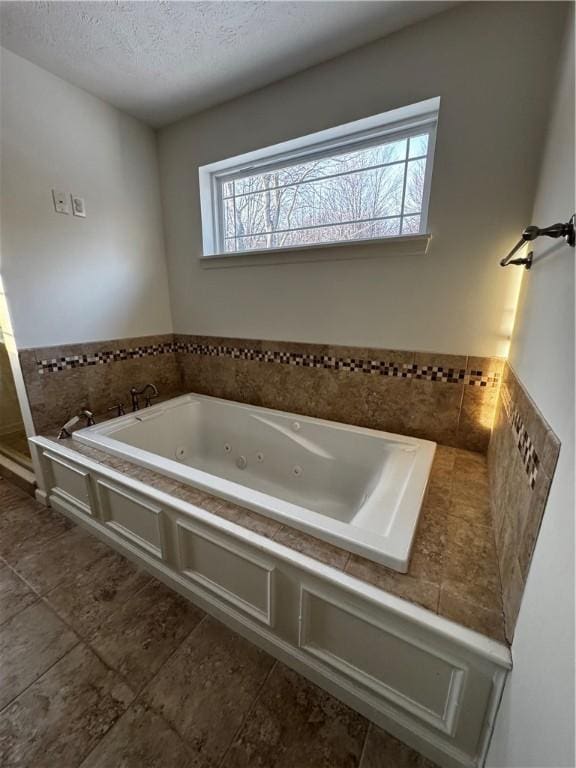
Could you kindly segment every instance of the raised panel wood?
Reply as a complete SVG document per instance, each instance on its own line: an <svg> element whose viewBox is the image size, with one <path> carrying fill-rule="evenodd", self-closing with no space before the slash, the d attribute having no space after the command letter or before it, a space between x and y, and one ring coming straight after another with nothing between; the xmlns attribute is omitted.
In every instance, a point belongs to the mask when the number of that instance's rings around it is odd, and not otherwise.
<svg viewBox="0 0 576 768"><path fill-rule="evenodd" d="M299 644L301 648L359 684L364 686L398 707L449 735L454 735L458 700L467 674L464 668L388 629L359 607L352 610L302 587L301 594L301 623Z"/></svg>
<svg viewBox="0 0 576 768"><path fill-rule="evenodd" d="M44 457L48 465L52 483L51 492L73 499L85 514L93 515L93 503L90 476L89 472L68 462L49 454L45 452Z"/></svg>
<svg viewBox="0 0 576 768"><path fill-rule="evenodd" d="M134 544L159 558L166 558L166 549L163 531L162 510L158 507L146 502L141 498L100 480L97 483L101 505L101 519L107 527L111 528Z"/></svg>
<svg viewBox="0 0 576 768"><path fill-rule="evenodd" d="M266 560L255 555L233 541L212 535L205 531L178 520L176 524L177 532L179 569L186 577L200 585L269 626L273 625L272 599L274 567Z"/></svg>

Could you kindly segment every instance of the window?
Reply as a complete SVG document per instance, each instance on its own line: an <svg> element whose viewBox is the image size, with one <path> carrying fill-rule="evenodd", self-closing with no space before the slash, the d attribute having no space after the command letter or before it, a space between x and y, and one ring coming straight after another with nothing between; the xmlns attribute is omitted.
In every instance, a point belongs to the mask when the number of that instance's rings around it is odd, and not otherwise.
<svg viewBox="0 0 576 768"><path fill-rule="evenodd" d="M425 233L439 99L431 99L419 104L379 115L204 167L200 170L204 256L227 255L414 235Z"/></svg>

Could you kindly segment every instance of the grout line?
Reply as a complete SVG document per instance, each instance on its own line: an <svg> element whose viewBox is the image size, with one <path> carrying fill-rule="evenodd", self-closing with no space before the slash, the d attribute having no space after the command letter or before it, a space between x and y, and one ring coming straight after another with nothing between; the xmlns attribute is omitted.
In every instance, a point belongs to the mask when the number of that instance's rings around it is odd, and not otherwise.
<svg viewBox="0 0 576 768"><path fill-rule="evenodd" d="M137 692L134 700L130 706L131 706L141 699L144 693L145 689L152 685L152 684L164 669L164 668L180 649L185 642L200 629L198 628L205 623L209 616L205 611L204 615L196 625L177 645L160 666L151 678L141 686L141 687ZM151 703L150 706L157 714L162 715ZM176 733L182 738L183 738L173 726L171 726Z"/></svg>
<svg viewBox="0 0 576 768"><path fill-rule="evenodd" d="M226 750L223 754L221 760L218 764L218 768L224 768L225 761L230 751L236 740L243 730L257 703L261 696L263 691L273 672L277 667L279 663L277 659L269 654L266 654L273 659L273 663L269 671L265 677L243 719L241 723L233 735Z"/></svg>
<svg viewBox="0 0 576 768"><path fill-rule="evenodd" d="M54 667L79 646L84 644L75 632L74 634L79 640L56 660L45 669L24 688L4 705L0 710L0 716L2 716L11 705L35 684L40 680Z"/></svg>
<svg viewBox="0 0 576 768"><path fill-rule="evenodd" d="M368 739L371 730L374 724L368 719L368 725L364 739L362 749L358 761L357 768L362 768L362 763L366 752ZM393 768L392 766L389 768Z"/></svg>
<svg viewBox="0 0 576 768"><path fill-rule="evenodd" d="M162 664L150 680L145 683L135 695L133 700L126 709L108 730L98 740L92 749L82 758L82 762L77 766L80 768L92 753L99 747L101 743L126 714L137 706L141 706L152 713L161 720L164 725L178 737L188 755L192 758L196 757L196 753L194 753L184 738L172 724L156 707L143 700L143 696L144 692L160 674L171 659L181 647L196 631L201 624L208 618L208 614L205 614L198 623L178 645ZM113 669L109 667L114 673L119 674ZM129 689L133 692L133 687Z"/></svg>

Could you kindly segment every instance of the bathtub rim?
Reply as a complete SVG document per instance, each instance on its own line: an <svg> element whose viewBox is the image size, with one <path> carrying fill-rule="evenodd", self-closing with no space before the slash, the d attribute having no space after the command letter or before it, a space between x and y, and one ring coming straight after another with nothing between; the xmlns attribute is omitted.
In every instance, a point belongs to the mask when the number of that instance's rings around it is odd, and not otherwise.
<svg viewBox="0 0 576 768"><path fill-rule="evenodd" d="M126 414L74 432L72 439L168 477L301 531L339 548L382 565L400 573L408 573L413 544L426 494L437 443L428 440L314 417L191 392L164 401L148 408ZM156 418L168 411L198 401L233 406L245 411L260 411L347 432L375 437L384 441L418 447L418 455L411 468L397 511L400 522L386 535L336 520L306 507L288 502L271 495L164 457L151 451L134 447L113 437L114 433L134 423Z"/></svg>

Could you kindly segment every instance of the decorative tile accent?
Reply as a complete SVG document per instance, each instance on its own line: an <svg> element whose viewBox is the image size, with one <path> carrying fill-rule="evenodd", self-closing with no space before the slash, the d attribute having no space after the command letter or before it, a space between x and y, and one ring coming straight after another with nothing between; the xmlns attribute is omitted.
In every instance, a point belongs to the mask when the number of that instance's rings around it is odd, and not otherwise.
<svg viewBox="0 0 576 768"><path fill-rule="evenodd" d="M89 366L100 365L123 360L180 352L209 357L218 357L281 364L309 368L320 368L338 371L359 372L397 378L433 381L444 383L457 383L465 381L471 386L484 387L498 387L499 377L497 373L486 374L480 371L429 365L406 364L370 359L360 359L267 350L219 345L179 342L145 346L38 360L37 364L40 375Z"/></svg>
<svg viewBox="0 0 576 768"><path fill-rule="evenodd" d="M529 569L541 524L560 448L560 443L522 383L508 364L505 363L493 430L488 448L490 501L500 573L507 640L512 640Z"/></svg>
<svg viewBox="0 0 576 768"><path fill-rule="evenodd" d="M140 346L131 348L83 354L47 359L42 359L37 362L37 368L40 375L90 366L99 365L125 360L154 356L175 352L175 346L172 342L154 345Z"/></svg>
<svg viewBox="0 0 576 768"><path fill-rule="evenodd" d="M516 444L532 491L535 487L540 464L540 460L533 443L524 424L522 417L518 408L512 402L510 394L507 385L503 384L501 391L502 404L507 417L510 424L515 433L517 440Z"/></svg>
<svg viewBox="0 0 576 768"><path fill-rule="evenodd" d="M310 368L317 368L379 375L396 378L435 381L445 383L457 383L465 381L472 386L485 387L498 387L500 376L496 373L485 374L481 371L429 365L406 364L370 359L360 359L327 355L318 355L234 347L229 346L179 342L176 346L176 351L202 356L227 358L289 365Z"/></svg>

